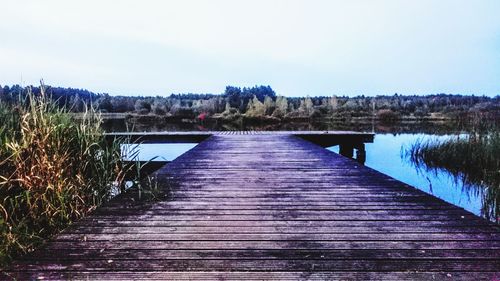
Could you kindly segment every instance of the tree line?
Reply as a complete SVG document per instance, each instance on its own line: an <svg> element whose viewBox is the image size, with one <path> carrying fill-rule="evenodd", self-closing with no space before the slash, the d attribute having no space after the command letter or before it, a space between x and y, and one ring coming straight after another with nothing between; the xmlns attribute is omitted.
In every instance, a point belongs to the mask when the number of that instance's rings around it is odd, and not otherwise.
<svg viewBox="0 0 500 281"><path fill-rule="evenodd" d="M271 86L243 87L227 86L224 92L220 94L197 94L193 93L179 94L172 94L168 96L116 96L103 93L95 93L82 89L55 87L47 86L47 91L58 105L76 113L85 111L86 107L93 106L103 113L124 113L144 115L171 116L183 118L206 118L215 117L232 118L240 116L251 118L293 119L298 118L338 118L373 117L390 119L407 118L430 118L434 117L457 118L477 114L495 118L500 117L500 96L493 97L465 95L436 94L423 96L417 95L400 95L358 96L354 97L342 96L288 97L277 95ZM14 86L0 86L0 101L7 103L23 100L28 91L28 87ZM40 87L28 86L34 94L40 94Z"/></svg>

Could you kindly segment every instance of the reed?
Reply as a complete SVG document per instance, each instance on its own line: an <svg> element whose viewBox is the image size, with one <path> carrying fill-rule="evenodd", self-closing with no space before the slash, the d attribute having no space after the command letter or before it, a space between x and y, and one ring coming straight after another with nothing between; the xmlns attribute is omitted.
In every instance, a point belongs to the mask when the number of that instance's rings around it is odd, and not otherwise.
<svg viewBox="0 0 500 281"><path fill-rule="evenodd" d="M462 182L464 187L469 191L481 196L483 202L482 207L482 215L487 218L493 221L499 222L500 210L499 202L500 198L500 131L494 128L487 130L474 130L465 137L458 137L442 141L432 140L415 142L410 148L406 150L406 154L414 165L420 169L425 169L429 171L445 170L452 174L458 180Z"/></svg>
<svg viewBox="0 0 500 281"><path fill-rule="evenodd" d="M84 118L73 119L68 110L58 107L48 96L42 84L40 95L28 94L26 99L13 104L0 104L0 266L5 265L15 256L32 251L46 239L68 226L71 222L81 218L112 197L113 183L119 187L123 181L125 172L121 164L119 140L110 144L105 141L103 131L100 126L102 121L99 114L91 108L86 109Z"/></svg>

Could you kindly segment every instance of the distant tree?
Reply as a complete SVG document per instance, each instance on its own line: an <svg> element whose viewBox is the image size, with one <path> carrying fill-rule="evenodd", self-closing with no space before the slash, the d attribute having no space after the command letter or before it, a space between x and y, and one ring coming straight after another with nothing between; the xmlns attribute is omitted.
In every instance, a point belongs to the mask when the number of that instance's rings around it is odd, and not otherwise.
<svg viewBox="0 0 500 281"><path fill-rule="evenodd" d="M154 114L159 115L165 115L167 112L166 106L164 100L160 98L155 98L153 104L151 105L151 109Z"/></svg>
<svg viewBox="0 0 500 281"><path fill-rule="evenodd" d="M103 112L113 112L113 110L111 102L111 97L107 94L105 94L99 98L97 102L97 109Z"/></svg>
<svg viewBox="0 0 500 281"><path fill-rule="evenodd" d="M224 97L225 95L227 99L227 101L232 108L239 108L241 103L241 89L237 87L229 86L227 86L224 93Z"/></svg>
<svg viewBox="0 0 500 281"><path fill-rule="evenodd" d="M8 88L6 85L5 87L7 87L7 90L4 90L4 87L3 88L0 84L0 101L5 102L9 102L9 97Z"/></svg>
<svg viewBox="0 0 500 281"><path fill-rule="evenodd" d="M113 110L113 112L122 112L120 113L127 112L131 112L135 110L135 106L134 108L135 102L134 97L114 96L116 97L112 97L111 102Z"/></svg>
<svg viewBox="0 0 500 281"><path fill-rule="evenodd" d="M275 103L271 97L270 96L266 96L264 100L263 107L264 105L264 114L269 116L270 115L274 112L275 108Z"/></svg>
<svg viewBox="0 0 500 281"><path fill-rule="evenodd" d="M343 104L343 108L347 110L355 111L360 109L361 107L359 105L357 100L353 99L349 99Z"/></svg>
<svg viewBox="0 0 500 281"><path fill-rule="evenodd" d="M135 102L135 106L134 107L136 112L140 114L147 114L151 112L151 105L147 100L143 99L139 99Z"/></svg>
<svg viewBox="0 0 500 281"><path fill-rule="evenodd" d="M263 103L260 101L258 99L255 95L254 98L248 102L246 113L246 115L254 117L264 116L265 115L265 111L266 109Z"/></svg>
<svg viewBox="0 0 500 281"><path fill-rule="evenodd" d="M273 113L272 112L272 116L279 118L281 118L285 116L288 112L289 108L287 98L283 96L278 96L276 100L276 107Z"/></svg>
<svg viewBox="0 0 500 281"><path fill-rule="evenodd" d="M83 112L85 109L85 104L78 94L77 95L71 96L69 100L69 110L73 112Z"/></svg>
<svg viewBox="0 0 500 281"><path fill-rule="evenodd" d="M197 109L199 113L213 114L217 112L217 100L216 98L212 98L207 100L202 100Z"/></svg>
<svg viewBox="0 0 500 281"><path fill-rule="evenodd" d="M170 107L169 113L174 116L178 115L179 111L180 113L181 108L180 103L173 103Z"/></svg>
<svg viewBox="0 0 500 281"><path fill-rule="evenodd" d="M226 107L226 102L224 98L225 97L219 96L218 95L215 99L215 113L221 113L225 111Z"/></svg>
<svg viewBox="0 0 500 281"><path fill-rule="evenodd" d="M230 113L228 112L230 112L232 107L231 106L229 102L230 101L226 102L225 108L224 112Z"/></svg>
<svg viewBox="0 0 500 281"><path fill-rule="evenodd" d="M303 116L311 116L314 112L314 106L312 100L308 95L307 97L302 100L301 100L298 112Z"/></svg>
<svg viewBox="0 0 500 281"><path fill-rule="evenodd" d="M273 100L276 98L276 94L273 89L269 86L264 86L260 85L262 86L256 86L249 88L243 88L242 93L241 93L244 97L248 97L248 99L253 98L254 95L259 101L264 102L266 96L272 98Z"/></svg>

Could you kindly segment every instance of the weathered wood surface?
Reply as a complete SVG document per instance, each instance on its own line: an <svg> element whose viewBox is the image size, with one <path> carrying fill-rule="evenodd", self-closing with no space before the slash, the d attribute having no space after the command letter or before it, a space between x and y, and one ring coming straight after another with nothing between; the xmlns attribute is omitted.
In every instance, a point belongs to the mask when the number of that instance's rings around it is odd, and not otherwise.
<svg viewBox="0 0 500 281"><path fill-rule="evenodd" d="M241 134L237 135L214 135L161 169L156 174L161 185L167 183L171 190L168 200L146 204L133 201L130 195L119 196L56 237L42 249L27 256L15 263L8 274L23 280L29 278L104 280L143 279L174 280L453 280L495 280L500 277L500 232L497 226L358 163L289 134Z"/></svg>

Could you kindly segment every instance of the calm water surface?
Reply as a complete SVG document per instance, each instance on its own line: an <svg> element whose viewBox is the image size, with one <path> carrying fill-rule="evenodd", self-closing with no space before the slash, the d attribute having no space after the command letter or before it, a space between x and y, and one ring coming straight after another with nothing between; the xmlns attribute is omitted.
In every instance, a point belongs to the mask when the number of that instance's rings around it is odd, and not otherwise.
<svg viewBox="0 0 500 281"><path fill-rule="evenodd" d="M165 144L150 144L128 145L126 144L121 146L122 154L126 155L124 156L125 160L133 160L131 155L135 155L136 150L138 154L135 160L144 161L171 161L173 160L197 145L196 143L167 143Z"/></svg>
<svg viewBox="0 0 500 281"><path fill-rule="evenodd" d="M418 140L423 140L434 139L443 140L448 138L457 137L454 135L448 135L440 136L429 134L377 134L373 143L366 144L366 160L365 165L406 183L455 205L463 208L479 216L482 202L480 196L469 189L465 188L461 182L445 171L427 171L415 168L407 158L402 153L405 147L408 148L413 143ZM330 150L338 153L338 147L331 147Z"/></svg>

